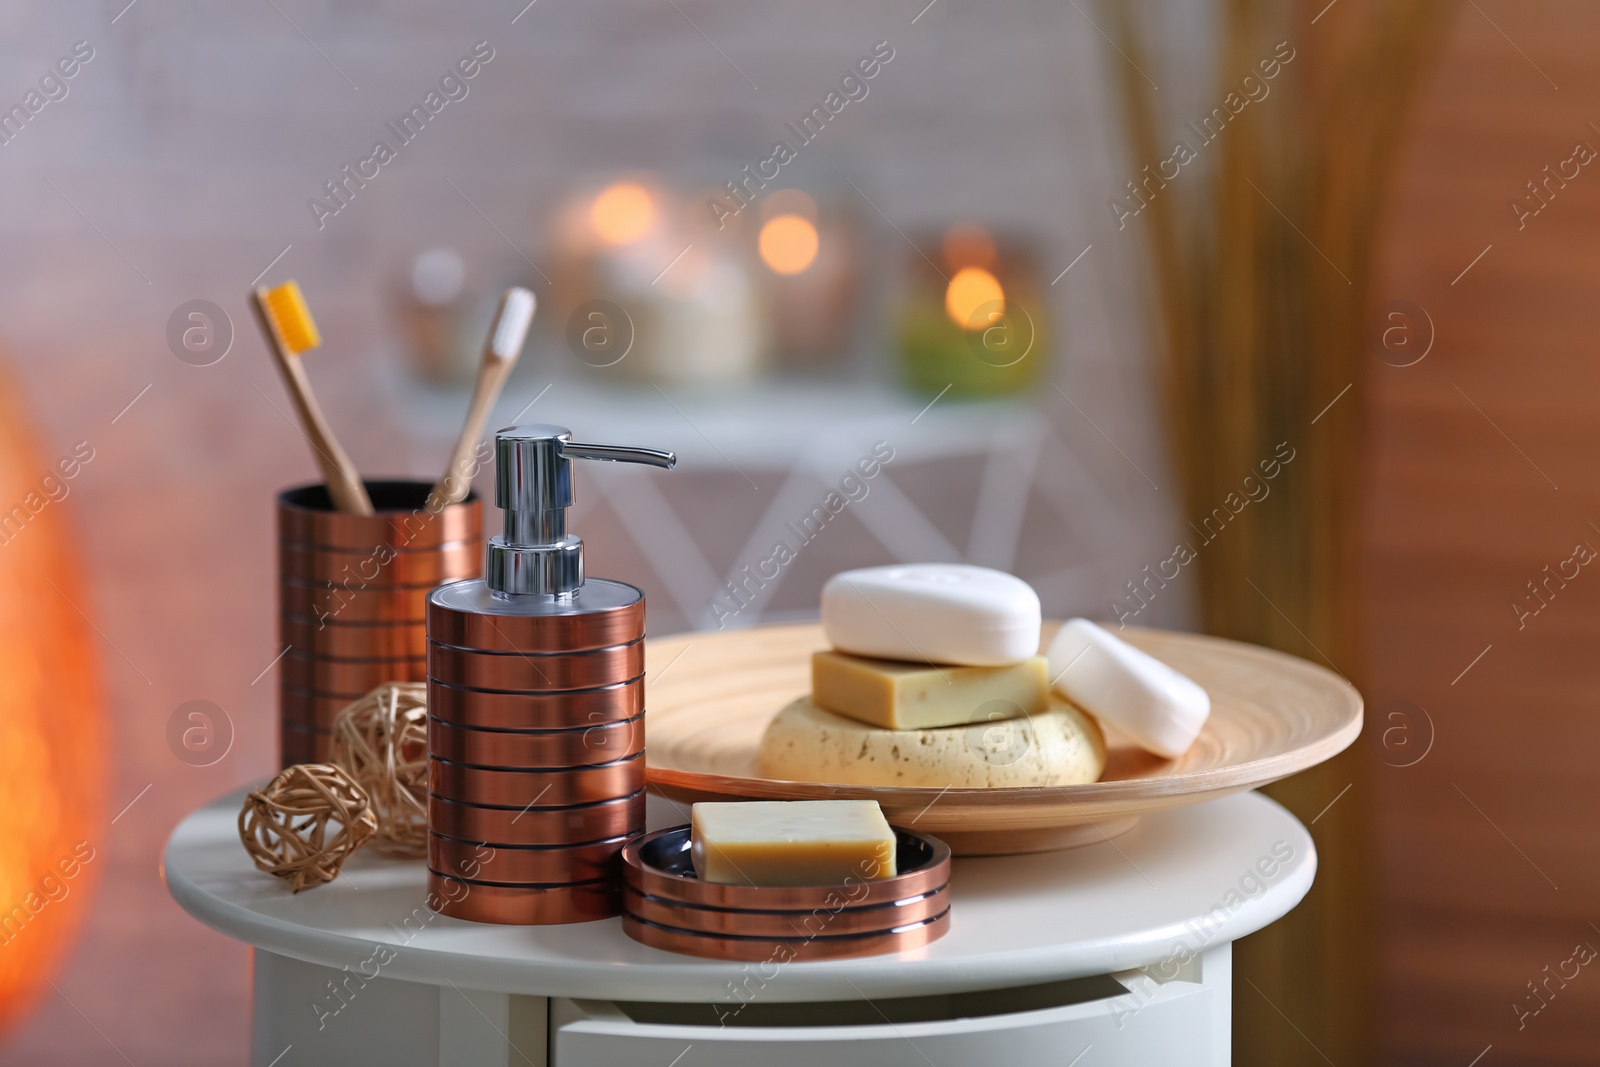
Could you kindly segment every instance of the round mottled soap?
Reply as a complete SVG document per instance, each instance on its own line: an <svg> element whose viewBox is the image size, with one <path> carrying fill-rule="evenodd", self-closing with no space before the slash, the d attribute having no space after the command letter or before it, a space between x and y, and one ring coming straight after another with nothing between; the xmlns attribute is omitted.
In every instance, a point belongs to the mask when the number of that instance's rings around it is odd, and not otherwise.
<svg viewBox="0 0 1600 1067"><path fill-rule="evenodd" d="M960 788L1050 786L1096 782L1105 768L1106 749L1103 734L1093 719L1057 696L1047 710L1036 714L1007 717L1006 709L978 709L971 724L922 730L892 730L870 726L817 707L808 696L798 699L779 712L766 729L758 753L759 771L765 778L847 785Z"/></svg>

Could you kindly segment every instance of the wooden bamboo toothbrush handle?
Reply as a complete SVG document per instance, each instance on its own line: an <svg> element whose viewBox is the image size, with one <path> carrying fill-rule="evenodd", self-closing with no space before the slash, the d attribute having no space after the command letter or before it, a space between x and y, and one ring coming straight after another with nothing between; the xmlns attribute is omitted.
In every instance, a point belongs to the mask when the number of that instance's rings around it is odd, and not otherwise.
<svg viewBox="0 0 1600 1067"><path fill-rule="evenodd" d="M299 412L305 433L320 467L331 500L335 509L341 512L366 516L374 515L374 508L352 461L335 438L313 394L299 356L288 355L280 360L279 365Z"/></svg>
<svg viewBox="0 0 1600 1067"><path fill-rule="evenodd" d="M463 427L444 473L434 487L429 501L437 507L460 502L467 496L471 485L471 473L475 468L473 456L484 433L488 418L513 365L510 361L486 358L480 365L473 395Z"/></svg>
<svg viewBox="0 0 1600 1067"><path fill-rule="evenodd" d="M265 290L257 289L253 305L263 330L269 340L269 348L300 418L302 432L311 446L333 506L340 512L368 516L375 513L369 497L352 461L339 444L315 399L299 357L289 352L264 301Z"/></svg>

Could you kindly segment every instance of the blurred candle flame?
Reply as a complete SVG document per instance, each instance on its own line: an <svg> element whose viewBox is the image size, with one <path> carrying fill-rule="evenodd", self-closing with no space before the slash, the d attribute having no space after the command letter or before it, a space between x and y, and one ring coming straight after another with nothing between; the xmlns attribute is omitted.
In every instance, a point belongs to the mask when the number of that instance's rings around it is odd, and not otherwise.
<svg viewBox="0 0 1600 1067"><path fill-rule="evenodd" d="M597 233L607 243L620 246L634 243L650 232L655 225L656 211L653 199L647 189L635 182L619 182L609 186L600 192L591 206L590 219Z"/></svg>
<svg viewBox="0 0 1600 1067"><path fill-rule="evenodd" d="M759 252L764 263L779 275L794 275L803 272L815 261L819 246L819 236L816 226L807 219L795 214L783 214L768 220L762 227L759 234Z"/></svg>
<svg viewBox="0 0 1600 1067"><path fill-rule="evenodd" d="M973 321L979 310L992 303L998 303L996 311L1003 312L1005 308L1003 288L993 274L979 267L965 267L957 272L950 281L946 292L945 309L950 318L963 329L976 329L988 324Z"/></svg>

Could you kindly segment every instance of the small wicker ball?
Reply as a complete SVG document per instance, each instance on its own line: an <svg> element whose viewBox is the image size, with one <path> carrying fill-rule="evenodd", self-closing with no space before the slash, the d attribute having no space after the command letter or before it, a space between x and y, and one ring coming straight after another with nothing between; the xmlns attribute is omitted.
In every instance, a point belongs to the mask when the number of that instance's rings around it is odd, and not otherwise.
<svg viewBox="0 0 1600 1067"><path fill-rule="evenodd" d="M332 728L331 758L368 792L378 824L373 848L387 855L418 858L427 852L427 683L390 682L379 686L339 712Z"/></svg>
<svg viewBox="0 0 1600 1067"><path fill-rule="evenodd" d="M376 832L377 821L365 790L342 769L330 764L294 764L281 772L265 787L249 793L239 815L238 828L242 843L259 869L291 881L294 893L335 879L343 862Z"/></svg>

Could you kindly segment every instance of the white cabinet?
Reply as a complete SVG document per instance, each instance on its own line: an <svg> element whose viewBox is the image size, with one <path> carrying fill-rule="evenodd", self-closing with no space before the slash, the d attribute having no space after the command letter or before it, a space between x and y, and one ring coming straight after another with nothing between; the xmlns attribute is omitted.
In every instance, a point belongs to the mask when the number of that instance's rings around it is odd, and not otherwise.
<svg viewBox="0 0 1600 1067"><path fill-rule="evenodd" d="M1300 900L1315 877L1316 851L1305 829L1277 804L1253 793L1146 816L1136 830L1112 842L1050 854L960 859L952 876L954 922L949 935L918 951L889 956L789 964L752 982L750 965L675 955L632 942L615 919L552 927L493 926L452 919L428 911L422 864L358 853L337 881L301 895L255 869L237 841L237 794L192 814L172 835L163 865L168 887L181 905L210 926L255 946L252 1067L334 1067L378 1062L388 1067L868 1067L1143 1067L1151 1064L1220 1067L1230 1062L1231 942L1277 920ZM1259 874L1261 857L1285 855L1270 879Z"/></svg>
<svg viewBox="0 0 1600 1067"><path fill-rule="evenodd" d="M979 993L818 1003L697 1005L557 999L551 1001L551 1067L631 1067L682 1063L682 1067L810 1067L972 1067L1144 1067L1153 1063L1225 1066L1229 1061L1230 946L1222 945L1204 955L1182 980L1162 983L1140 972Z"/></svg>

